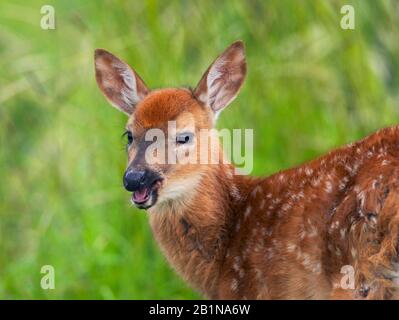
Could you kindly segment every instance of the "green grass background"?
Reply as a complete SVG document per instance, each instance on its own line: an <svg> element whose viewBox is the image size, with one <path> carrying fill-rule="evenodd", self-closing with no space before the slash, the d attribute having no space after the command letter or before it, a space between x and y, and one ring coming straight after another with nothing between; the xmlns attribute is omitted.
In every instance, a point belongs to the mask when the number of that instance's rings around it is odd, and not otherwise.
<svg viewBox="0 0 399 320"><path fill-rule="evenodd" d="M399 1L332 1L311 0L239 1L155 1L39 1L0 1L0 299L85 299L89 298L104 299L182 299L199 297L168 266L152 237L145 213L131 208L128 194L123 190L121 182L126 160L123 133L125 116L109 106L96 86L93 65L93 50L98 47L106 48L130 63L151 87L194 85L215 56L234 40L242 39L246 42L249 71L246 83L237 99L219 118L219 128L254 128L254 174L269 174L310 159L340 145L360 138L378 128L399 122ZM45 31L40 28L40 7L44 4L54 5L56 12L56 30ZM354 4L356 15L356 30L340 29L340 9L343 4ZM40 288L40 267L48 264L53 265L56 273L56 290L45 291Z"/></svg>

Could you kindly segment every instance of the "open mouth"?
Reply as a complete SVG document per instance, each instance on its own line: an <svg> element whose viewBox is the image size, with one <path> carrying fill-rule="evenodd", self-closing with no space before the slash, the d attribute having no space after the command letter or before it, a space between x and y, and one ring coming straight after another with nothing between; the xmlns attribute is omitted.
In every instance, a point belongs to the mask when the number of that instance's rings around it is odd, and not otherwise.
<svg viewBox="0 0 399 320"><path fill-rule="evenodd" d="M155 203L157 195L157 192L162 183L162 179L161 181L160 179L155 181L149 186L143 186L141 187L133 193L132 197L132 201L137 207L141 208L146 209L150 207Z"/></svg>

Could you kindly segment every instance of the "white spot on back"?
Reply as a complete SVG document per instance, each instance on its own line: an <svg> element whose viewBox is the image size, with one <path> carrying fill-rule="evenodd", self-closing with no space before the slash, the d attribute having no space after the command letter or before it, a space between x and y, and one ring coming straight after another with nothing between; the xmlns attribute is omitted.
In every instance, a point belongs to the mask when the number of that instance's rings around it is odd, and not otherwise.
<svg viewBox="0 0 399 320"><path fill-rule="evenodd" d="M252 209L250 205L246 208L246 211L244 213L244 219L246 219L249 215L251 213L251 209Z"/></svg>

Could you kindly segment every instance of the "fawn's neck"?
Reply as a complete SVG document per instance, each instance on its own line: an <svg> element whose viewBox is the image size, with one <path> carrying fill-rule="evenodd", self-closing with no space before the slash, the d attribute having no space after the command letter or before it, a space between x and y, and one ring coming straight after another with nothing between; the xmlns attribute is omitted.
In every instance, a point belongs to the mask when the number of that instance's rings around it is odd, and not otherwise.
<svg viewBox="0 0 399 320"><path fill-rule="evenodd" d="M236 220L237 209L244 205L251 186L251 178L234 175L234 168L229 165L217 165L209 168L202 174L197 186L187 198L181 201L176 200L170 203L161 203L150 210L150 223L155 237L171 265L182 275L184 279L198 288L209 297L215 296L219 272L229 244L231 232Z"/></svg>

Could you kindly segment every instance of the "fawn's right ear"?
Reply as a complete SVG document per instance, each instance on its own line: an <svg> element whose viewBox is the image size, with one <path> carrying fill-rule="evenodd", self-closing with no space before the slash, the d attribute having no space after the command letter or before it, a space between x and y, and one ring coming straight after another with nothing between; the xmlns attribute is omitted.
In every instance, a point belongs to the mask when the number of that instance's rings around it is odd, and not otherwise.
<svg viewBox="0 0 399 320"><path fill-rule="evenodd" d="M105 50L101 49L95 49L95 63L96 79L99 87L109 102L115 107L128 115L132 114L135 107L148 93L149 91L144 82L132 68L127 64Z"/></svg>

